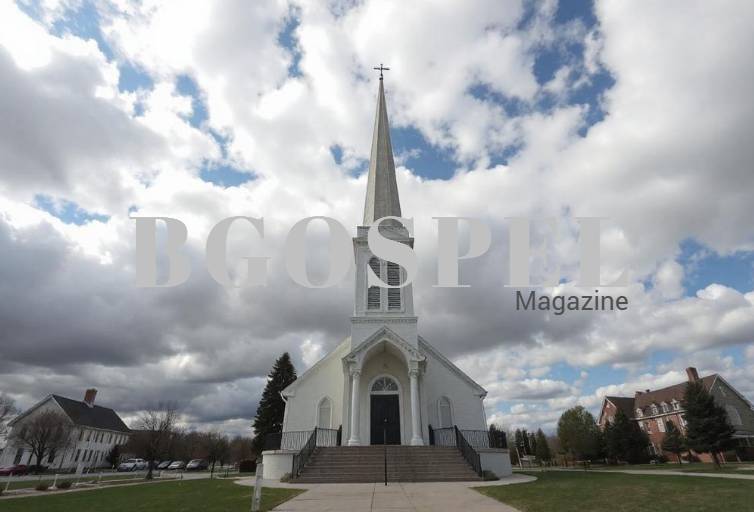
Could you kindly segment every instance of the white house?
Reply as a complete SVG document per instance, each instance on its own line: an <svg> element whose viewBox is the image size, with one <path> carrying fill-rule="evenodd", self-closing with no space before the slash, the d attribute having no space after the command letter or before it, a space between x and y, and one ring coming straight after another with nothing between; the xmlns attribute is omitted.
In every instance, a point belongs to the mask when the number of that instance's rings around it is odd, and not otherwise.
<svg viewBox="0 0 754 512"><path fill-rule="evenodd" d="M71 421L72 429L72 444L61 453L53 453L43 460L43 464L54 469L70 470L81 466L91 468L108 466L105 458L115 445L125 445L130 435L129 429L114 410L94 404L97 393L97 389L87 389L83 402L53 394L48 396L12 420L9 425L11 429L7 438L7 444L0 457L0 466L15 464L24 464L31 465L36 463L29 448L20 443L14 434L18 434L35 416L45 411L54 411L62 414Z"/></svg>
<svg viewBox="0 0 754 512"><path fill-rule="evenodd" d="M430 429L457 427L462 430L482 432L487 429L484 406L485 390L418 334L418 319L414 312L412 286L386 288L368 285L368 268L391 286L402 282L404 270L394 263L379 260L371 253L367 243L368 228L378 219L389 216L401 217L401 213L383 84L380 80L363 220L353 241L356 268L354 306L350 335L282 392L286 404L283 428L283 452L267 452L264 457L266 478L291 467L287 461L276 460L289 448L294 451L299 446L285 446L286 441L297 445L296 438L285 433L310 431L315 427L322 429L342 429L342 445L351 447L381 444L425 446L430 439ZM379 227L384 236L412 247L414 240L402 226L385 221ZM281 469L268 473L269 464Z"/></svg>

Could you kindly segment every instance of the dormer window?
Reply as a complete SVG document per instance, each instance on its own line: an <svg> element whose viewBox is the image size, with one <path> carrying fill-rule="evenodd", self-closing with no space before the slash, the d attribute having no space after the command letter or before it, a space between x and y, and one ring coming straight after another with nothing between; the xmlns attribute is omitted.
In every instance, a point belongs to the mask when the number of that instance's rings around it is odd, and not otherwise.
<svg viewBox="0 0 754 512"><path fill-rule="evenodd" d="M635 412L636 412L636 417L639 418L643 417L643 412L641 408L637 408Z"/></svg>
<svg viewBox="0 0 754 512"><path fill-rule="evenodd" d="M657 405L658 404L653 403L652 405L651 403L651 411L653 415L659 414L659 409Z"/></svg>
<svg viewBox="0 0 754 512"><path fill-rule="evenodd" d="M661 404L661 408L663 413L666 413L670 411L669 406L666 402L662 402Z"/></svg>
<svg viewBox="0 0 754 512"><path fill-rule="evenodd" d="M676 411L680 410L680 403L678 400L674 399L671 402L673 410Z"/></svg>

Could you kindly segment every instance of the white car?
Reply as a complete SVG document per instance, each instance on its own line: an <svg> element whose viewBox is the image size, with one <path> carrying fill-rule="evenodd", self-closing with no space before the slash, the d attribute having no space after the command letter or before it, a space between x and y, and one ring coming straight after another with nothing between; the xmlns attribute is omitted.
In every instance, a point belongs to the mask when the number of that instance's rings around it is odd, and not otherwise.
<svg viewBox="0 0 754 512"><path fill-rule="evenodd" d="M185 469L186 465L187 464L183 461L174 461L168 466L167 470L180 470Z"/></svg>
<svg viewBox="0 0 754 512"><path fill-rule="evenodd" d="M129 459L121 463L118 467L118 472L137 471L146 469L147 465L146 461L144 459L132 458L134 459Z"/></svg>

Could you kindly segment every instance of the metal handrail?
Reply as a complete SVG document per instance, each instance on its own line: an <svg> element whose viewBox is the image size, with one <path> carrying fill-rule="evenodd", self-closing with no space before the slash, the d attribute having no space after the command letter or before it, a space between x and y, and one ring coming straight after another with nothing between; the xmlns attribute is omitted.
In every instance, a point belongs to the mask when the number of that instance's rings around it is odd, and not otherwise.
<svg viewBox="0 0 754 512"><path fill-rule="evenodd" d="M432 440L434 445L438 446L455 447L456 445L456 436L455 431L457 427L450 427L444 428L433 429L433 433Z"/></svg>
<svg viewBox="0 0 754 512"><path fill-rule="evenodd" d="M500 431L478 430L461 430L462 434L472 447L476 449L483 448L507 448L507 442L505 432Z"/></svg>
<svg viewBox="0 0 754 512"><path fill-rule="evenodd" d="M263 450L282 450L299 451L307 442L312 432L310 429L306 431L290 431L268 434L265 438L264 446Z"/></svg>
<svg viewBox="0 0 754 512"><path fill-rule="evenodd" d="M456 446L459 450L466 461L471 465L473 470L480 476L482 476L481 460L478 453L465 438L461 430L456 425L454 428L455 432Z"/></svg>
<svg viewBox="0 0 754 512"><path fill-rule="evenodd" d="M315 427L305 444L298 453L293 456L291 476L294 479L298 477L314 451L317 444L317 427Z"/></svg>

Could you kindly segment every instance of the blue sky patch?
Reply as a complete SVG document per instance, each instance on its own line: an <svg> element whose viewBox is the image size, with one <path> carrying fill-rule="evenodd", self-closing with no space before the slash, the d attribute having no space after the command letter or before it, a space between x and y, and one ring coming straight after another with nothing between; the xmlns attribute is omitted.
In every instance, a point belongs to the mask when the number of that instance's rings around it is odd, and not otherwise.
<svg viewBox="0 0 754 512"><path fill-rule="evenodd" d="M289 76L294 77L302 76L299 66L302 55L295 32L300 23L300 13L297 8L291 7L285 21L285 24L278 37L278 40L282 47L289 51L292 60L288 70Z"/></svg>
<svg viewBox="0 0 754 512"><path fill-rule="evenodd" d="M34 197L34 203L35 207L44 210L67 224L83 225L93 221L108 222L109 216L87 211L78 206L76 203L61 199L55 199L47 195L39 194Z"/></svg>
<svg viewBox="0 0 754 512"><path fill-rule="evenodd" d="M705 288L711 284L716 283L730 287L742 293L746 293L754 289L754 251L741 251L728 255L720 255L695 240L690 239L681 242L681 254L677 261L685 268L684 285L685 293L689 296L694 296L698 290Z"/></svg>
<svg viewBox="0 0 754 512"><path fill-rule="evenodd" d="M394 153L397 158L403 157L405 166L415 174L424 178L433 179L450 179L458 166L454 160L451 151L431 145L417 128L409 126L391 129L392 142Z"/></svg>
<svg viewBox="0 0 754 512"><path fill-rule="evenodd" d="M207 163L200 171L200 178L204 181L209 182L222 187L229 187L238 186L254 179L254 176L248 172L241 171L240 169L228 164Z"/></svg>
<svg viewBox="0 0 754 512"><path fill-rule="evenodd" d="M176 82L176 90L180 95L192 97L192 114L185 119L195 128L201 128L202 124L208 120L208 112L199 88L194 79L187 75L178 75Z"/></svg>

